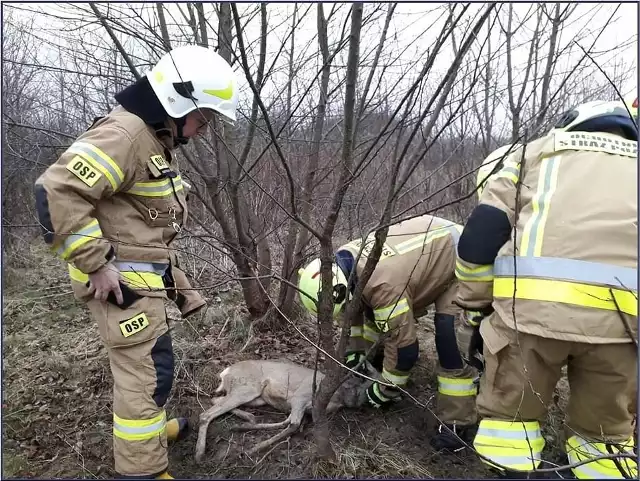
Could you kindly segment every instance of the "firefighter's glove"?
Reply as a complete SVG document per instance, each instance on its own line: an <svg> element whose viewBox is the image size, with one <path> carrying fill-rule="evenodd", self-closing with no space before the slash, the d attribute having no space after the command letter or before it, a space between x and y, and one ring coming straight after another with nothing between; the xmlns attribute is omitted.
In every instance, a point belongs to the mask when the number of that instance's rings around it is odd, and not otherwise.
<svg viewBox="0 0 640 481"><path fill-rule="evenodd" d="M464 360L470 365L483 372L484 364L482 357L483 351L483 343L479 329L481 322L484 317L481 312L473 311L465 311L463 321L457 330L456 337L459 350Z"/></svg>
<svg viewBox="0 0 640 481"><path fill-rule="evenodd" d="M347 367L351 369L355 369L358 364L366 358L364 352L357 351L355 352L351 352L346 355L344 363ZM365 373L365 368L364 363L363 362L357 372Z"/></svg>
<svg viewBox="0 0 640 481"><path fill-rule="evenodd" d="M367 399L370 405L378 409L386 409L394 402L398 401L401 395L400 391L396 388L382 385L378 382L373 382L367 390Z"/></svg>

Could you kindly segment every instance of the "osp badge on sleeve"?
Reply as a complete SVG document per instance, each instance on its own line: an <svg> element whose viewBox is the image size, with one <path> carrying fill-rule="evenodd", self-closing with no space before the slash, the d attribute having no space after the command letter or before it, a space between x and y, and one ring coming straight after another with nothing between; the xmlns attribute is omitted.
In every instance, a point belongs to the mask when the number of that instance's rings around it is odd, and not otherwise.
<svg viewBox="0 0 640 481"><path fill-rule="evenodd" d="M147 317L144 313L141 313L127 320L121 321L119 324L120 329L124 337L129 337L140 332L149 326L149 321Z"/></svg>
<svg viewBox="0 0 640 481"><path fill-rule="evenodd" d="M85 159L77 155L67 164L66 168L89 187L93 187L98 180L102 177L101 173Z"/></svg>

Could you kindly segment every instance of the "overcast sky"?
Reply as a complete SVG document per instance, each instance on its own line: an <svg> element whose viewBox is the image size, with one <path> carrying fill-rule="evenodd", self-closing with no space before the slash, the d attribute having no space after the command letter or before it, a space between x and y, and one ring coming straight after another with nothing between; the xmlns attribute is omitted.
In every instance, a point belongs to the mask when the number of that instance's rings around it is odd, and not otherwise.
<svg viewBox="0 0 640 481"><path fill-rule="evenodd" d="M633 70L637 70L637 36L638 14L636 3L580 3L560 36L559 46L568 46L568 52L558 66L557 73L561 74L569 70L582 55L577 45L571 45L572 39L578 39L583 47L588 48L596 34L605 28L594 50L594 56L602 67L613 76L613 64L621 59ZM392 92L396 85L405 86L409 84L422 65L434 40L441 29L449 4L400 2L397 7L388 32L389 45L385 52L398 58L394 62L388 62L383 81L387 91ZM269 3L268 66L275 57L290 26L293 4L281 3ZM311 9L296 33L296 54L303 58L317 52L316 4L302 3L298 5L299 12ZM514 36L513 67L516 84L527 61L529 42L536 20L531 16L529 22ZM55 43L63 43L59 33L62 28L70 26L68 21L56 20L44 15L36 15L35 22L39 28L38 35ZM361 53L371 57L380 35L387 6L363 31ZM21 17L32 16L29 10L39 10L74 17L73 6L66 4L26 4L15 4L20 9L15 12ZM450 65L453 57L453 50L450 42L445 45L430 74L434 86ZM179 36L181 31L191 34L177 5L167 3L167 20L173 33ZM287 79L286 68L287 55L282 55L279 64L280 72L275 74L265 89L266 97L273 91L282 91ZM304 91L321 64L318 59L303 70L295 80L294 91ZM343 4L330 25L330 42L337 39L348 14L349 4ZM245 41L257 51L259 32L259 14L244 30ZM131 16L130 8L146 17L156 12L152 4L128 4L124 2L117 7ZM533 12L533 3L515 3L514 8L517 17L521 19ZM57 51L45 48L38 54L41 63L57 63ZM250 91L243 75L239 75L243 104L247 107L251 100ZM477 14L485 8L485 4L475 3L469 9L465 20L471 26ZM498 83L506 83L506 62L502 57L497 67ZM346 50L335 60L334 71L344 76ZM101 32L99 41L111 49L111 42L99 25L93 24L89 28ZM212 27L217 29L217 18L210 4L206 4L206 15ZM620 86L624 95L632 93L636 88L635 81L631 80ZM493 49L499 46L500 26L495 24L492 34ZM256 9L256 4L237 4L240 12ZM365 3L364 18L374 10L374 4ZM324 11L327 16L335 4L324 3ZM604 24L617 7L617 14L609 24ZM107 12L108 4L99 4L100 11ZM500 98L500 104L506 109L506 98ZM456 40L460 45L462 32L458 32ZM255 57L250 55L250 63L255 67ZM361 69L361 79L367 74L366 69ZM502 4L502 11L506 12L508 5ZM475 44L472 51L477 52L479 47ZM482 32L486 35L486 25ZM130 40L126 45L133 46Z"/></svg>

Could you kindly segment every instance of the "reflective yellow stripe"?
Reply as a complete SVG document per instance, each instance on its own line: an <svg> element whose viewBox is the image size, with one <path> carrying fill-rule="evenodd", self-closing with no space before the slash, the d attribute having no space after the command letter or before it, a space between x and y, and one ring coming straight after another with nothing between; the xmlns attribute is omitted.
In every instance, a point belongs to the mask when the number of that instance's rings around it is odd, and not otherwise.
<svg viewBox="0 0 640 481"><path fill-rule="evenodd" d="M422 248L434 240L440 238L450 235L453 237L455 246L462 231L462 226L453 223L448 225L434 225L432 229L429 232L420 234L394 246L395 250L401 255L408 253L419 248Z"/></svg>
<svg viewBox="0 0 640 481"><path fill-rule="evenodd" d="M398 386L403 386L407 383L409 378L409 374L404 374L398 371L390 371L384 368L383 367L382 377L388 381Z"/></svg>
<svg viewBox="0 0 640 481"><path fill-rule="evenodd" d="M373 389L374 393L379 399L379 400L383 402L387 402L391 400L391 398L389 398L383 395L381 391L379 383L375 382L373 385Z"/></svg>
<svg viewBox="0 0 640 481"><path fill-rule="evenodd" d="M479 321L475 321L474 318L478 318L482 319L484 317L482 313L478 311L472 311L468 310L464 312L465 318L468 324L474 327L477 327L480 323Z"/></svg>
<svg viewBox="0 0 640 481"><path fill-rule="evenodd" d="M461 260L457 259L456 262L456 268L455 273L458 280L476 282L485 281L492 281L494 277L493 269L493 265L483 265L473 268L464 266Z"/></svg>
<svg viewBox="0 0 640 481"><path fill-rule="evenodd" d="M525 470L532 470L541 463L541 453L545 445L545 441L541 433L538 421L524 422L483 419L479 425L478 431L474 439L474 447L479 453L495 463L512 469ZM482 459L485 464L491 465L492 463Z"/></svg>
<svg viewBox="0 0 640 481"><path fill-rule="evenodd" d="M91 222L76 232L66 237L62 246L57 251L63 260L67 260L71 254L81 246L94 239L102 238L102 232L97 220L93 219Z"/></svg>
<svg viewBox="0 0 640 481"><path fill-rule="evenodd" d="M621 287L631 290L637 290L637 269L629 267L624 267L611 264L556 257L541 257L501 256L495 259L494 268L494 274L498 277L525 277L544 278L599 285L605 285L615 287Z"/></svg>
<svg viewBox="0 0 640 481"><path fill-rule="evenodd" d="M133 272L121 271L120 274L126 284L133 288L142 289L164 289L164 283L162 279L162 276L151 272ZM89 281L88 275L84 273L71 264L69 264L68 267L70 278L76 282L85 283Z"/></svg>
<svg viewBox="0 0 640 481"><path fill-rule="evenodd" d="M604 443L591 443L579 436L573 435L566 441L566 450L569 461L572 464L609 453ZM612 459L603 459L582 465L572 469L572 470L577 479L622 479L625 477L616 466ZM634 479L638 478L637 462L632 459L623 458L619 460L619 463L626 472L629 478ZM623 444L622 449L616 449L616 446L611 445L615 452L627 452L632 453L633 445L633 437L630 440Z"/></svg>
<svg viewBox="0 0 640 481"><path fill-rule="evenodd" d="M166 178L161 180L142 182L137 182L126 192L129 194L146 197L164 197L172 195L175 189L176 192L182 190L183 188L181 176L177 175L174 179Z"/></svg>
<svg viewBox="0 0 640 481"><path fill-rule="evenodd" d="M445 395L458 397L471 396L476 396L477 390L472 378L450 378L442 376L437 376L438 384L438 390L441 394Z"/></svg>
<svg viewBox="0 0 640 481"><path fill-rule="evenodd" d="M497 172L494 176L496 178L505 178L511 181L515 184L518 182L520 173L520 163L512 161L510 162L506 162L502 169Z"/></svg>
<svg viewBox="0 0 640 481"><path fill-rule="evenodd" d="M389 320L394 318L409 311L410 310L408 302L406 298L402 298L396 303L392 305L382 308L374 310L374 318L377 320Z"/></svg>
<svg viewBox="0 0 640 481"><path fill-rule="evenodd" d="M521 243L520 254L524 256L540 256L542 248L545 224L547 219L552 197L555 191L557 183L558 173L561 161L560 155L552 157L546 158L541 161L540 173L538 180L537 190L532 200L532 207L533 211L524 228Z"/></svg>
<svg viewBox="0 0 640 481"><path fill-rule="evenodd" d="M633 292L623 290L564 281L538 279L514 278L495 278L493 285L493 294L495 298L514 298L514 289L516 299L522 299L564 303L586 307L616 311L620 311L637 317L637 306L638 302ZM612 296L612 292L615 297L615 302Z"/></svg>
<svg viewBox="0 0 640 481"><path fill-rule="evenodd" d="M365 324L364 327L363 333L363 337L366 341L371 342L373 343L378 341L379 337L379 333L373 329L370 325Z"/></svg>
<svg viewBox="0 0 640 481"><path fill-rule="evenodd" d="M68 151L80 156L88 162L95 168L104 174L110 183L115 192L124 181L124 175L117 163L100 149L89 143L81 141L76 141L69 147Z"/></svg>
<svg viewBox="0 0 640 481"><path fill-rule="evenodd" d="M350 329L350 337L362 337L363 333L363 329L362 326L352 326Z"/></svg>
<svg viewBox="0 0 640 481"><path fill-rule="evenodd" d="M114 436L130 441L143 440L150 439L161 434L166 428L166 415L164 409L159 415L151 419L139 420L132 420L121 418L114 413L113 418L113 432Z"/></svg>

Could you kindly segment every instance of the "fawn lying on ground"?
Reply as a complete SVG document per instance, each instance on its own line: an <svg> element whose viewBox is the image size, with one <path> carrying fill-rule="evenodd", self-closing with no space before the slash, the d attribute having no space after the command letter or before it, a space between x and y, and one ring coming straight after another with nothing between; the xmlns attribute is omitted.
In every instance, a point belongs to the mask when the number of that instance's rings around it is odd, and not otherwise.
<svg viewBox="0 0 640 481"><path fill-rule="evenodd" d="M215 393L225 392L225 395L215 400L213 406L200 415L198 437L196 447L196 462L200 462L205 451L208 426L216 418L229 412L249 422L240 426L241 430L275 429L285 428L278 434L258 444L247 453L254 454L293 434L299 429L305 412L311 412L314 370L309 368L286 361L274 360L249 360L239 362L224 369L220 374L221 382ZM366 391L371 381L352 374L335 392L327 408L329 414L343 407L358 407L366 403ZM270 423L256 424L253 415L237 408L241 406L256 407L268 405L282 412L290 413L287 419L279 423ZM370 377L377 377L378 373L366 362L365 369ZM317 371L316 381L317 387L325 374Z"/></svg>

